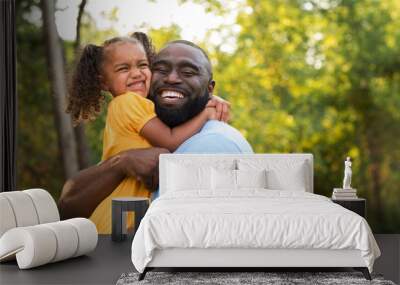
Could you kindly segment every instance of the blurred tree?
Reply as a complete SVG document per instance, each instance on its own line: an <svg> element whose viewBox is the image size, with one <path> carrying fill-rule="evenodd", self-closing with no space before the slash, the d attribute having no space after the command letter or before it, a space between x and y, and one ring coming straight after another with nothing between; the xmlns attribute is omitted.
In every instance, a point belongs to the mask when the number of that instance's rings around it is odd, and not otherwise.
<svg viewBox="0 0 400 285"><path fill-rule="evenodd" d="M85 129L85 125L82 123L74 127L74 132L76 141L77 149L77 153L79 165L79 169L83 169L88 168L91 164L90 155L90 149L87 141ZM86 0L82 0L79 6L78 11L76 30L76 38L73 45L74 54L76 59L79 54L81 46L81 29L82 19L87 2ZM77 61L75 60L75 65Z"/></svg>
<svg viewBox="0 0 400 285"><path fill-rule="evenodd" d="M156 48L157 50L163 47L167 43L173 40L176 40L180 39L181 30L180 27L175 24L173 24L168 27L163 27L158 29L150 28L147 33L150 37L152 40L153 44Z"/></svg>
<svg viewBox="0 0 400 285"><path fill-rule="evenodd" d="M58 144L52 101L50 95L49 79L46 68L46 52L43 43L42 14L39 0L21 0L16 3L17 57L17 71L18 79L17 90L18 94L17 169L17 189L23 189L37 187L41 187L47 190L57 199L61 191L62 186L65 181ZM81 43L93 42L99 44L107 38L116 34L114 30L99 31L96 27L92 18L83 11L81 29ZM90 146L96 148L96 155L93 155L91 163L97 163L101 155L102 141L102 131L104 127L103 115L92 124L88 124L88 135ZM64 49L67 65L72 66L75 59L74 42L63 42Z"/></svg>
<svg viewBox="0 0 400 285"><path fill-rule="evenodd" d="M394 232L400 228L399 192L398 186L400 177L398 173L400 157L399 137L400 133L400 91L399 87L400 71L400 3L394 0L378 1L369 0L355 1L265 1L247 0L236 5L237 19L229 34L223 31L228 27L224 26L209 33L209 40L202 45L208 47L215 65L215 73L218 94L232 101L234 117L233 124L245 134L257 152L310 152L314 154L315 164L315 192L330 196L333 187L339 187L343 178L343 161L348 154L354 159L354 178L353 187L359 188L359 195L368 197L368 218L375 232ZM197 0L210 10L220 15L234 12L223 9L228 4L223 1ZM232 36L236 39L232 52L227 52L224 47ZM214 47L209 43L218 35L221 42Z"/></svg>
<svg viewBox="0 0 400 285"><path fill-rule="evenodd" d="M63 170L60 166L61 157L58 151L57 136L54 123L52 102L49 95L50 90L46 67L46 59L43 41L41 14L39 1L31 0L16 1L17 64L18 121L17 138L17 189L24 189L38 187L44 188L57 198L61 189L63 178Z"/></svg>
<svg viewBox="0 0 400 285"><path fill-rule="evenodd" d="M64 67L65 66L62 49L55 22L55 6L54 1L42 0L41 4L43 19L43 30L46 44L48 68L48 72L52 89L52 96L54 108L56 128L59 144L59 150L61 153L63 169L64 169L64 178L68 179L78 172L79 166L77 158L77 152L72 123L70 116L65 113L67 92Z"/></svg>

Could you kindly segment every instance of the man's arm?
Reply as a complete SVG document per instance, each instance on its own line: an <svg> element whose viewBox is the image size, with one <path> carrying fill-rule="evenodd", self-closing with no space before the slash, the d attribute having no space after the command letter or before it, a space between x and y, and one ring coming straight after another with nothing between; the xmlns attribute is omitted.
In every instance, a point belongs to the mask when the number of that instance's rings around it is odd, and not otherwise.
<svg viewBox="0 0 400 285"><path fill-rule="evenodd" d="M151 179L158 166L158 159L160 154L169 152L165 149L159 148L148 148L146 149L137 149L125 151L105 161L100 164L81 171L74 177L68 180L64 185L58 204L61 218L64 219L75 217L89 217L95 209L122 181L127 176L139 177L149 186L154 189L157 185L148 185L156 183Z"/></svg>

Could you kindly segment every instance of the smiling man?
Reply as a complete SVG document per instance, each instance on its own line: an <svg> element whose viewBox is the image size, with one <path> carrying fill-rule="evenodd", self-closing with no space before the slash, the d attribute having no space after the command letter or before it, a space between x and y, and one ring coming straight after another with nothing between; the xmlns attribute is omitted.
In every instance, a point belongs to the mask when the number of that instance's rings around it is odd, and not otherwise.
<svg viewBox="0 0 400 285"><path fill-rule="evenodd" d="M153 74L149 97L154 101L157 114L165 123L171 127L181 124L202 111L207 103L210 96L213 92L215 83L212 77L211 67L207 55L194 45L192 43L180 40L172 42L159 52L154 61L152 67Z"/></svg>
<svg viewBox="0 0 400 285"><path fill-rule="evenodd" d="M201 48L190 42L181 40L169 43L159 52L153 62L152 69L152 78L149 98L154 101L157 115L163 122L172 127L182 124L202 111L205 107L214 90L215 84L212 75L212 68L207 55ZM76 176L65 183L59 202L59 207L62 218L83 217L89 217L100 203L113 192L116 187L128 176L138 177L154 190L158 180L158 155L168 151L158 148L148 148L125 151L105 161L100 164L79 172ZM208 121L199 133L187 140L177 149L175 153L253 153L252 148L244 138L237 130L225 123L218 121ZM107 214L111 220L111 204Z"/></svg>
<svg viewBox="0 0 400 285"><path fill-rule="evenodd" d="M182 124L202 111L205 107L215 87L215 81L213 80L212 69L208 56L201 48L192 43L187 41L180 40L171 42L158 53L152 67L153 75L149 98L154 101L156 113L164 123L172 127ZM252 148L244 138L237 130L225 123L213 120L214 121L208 121L200 132L182 144L176 151L176 153L253 153Z"/></svg>

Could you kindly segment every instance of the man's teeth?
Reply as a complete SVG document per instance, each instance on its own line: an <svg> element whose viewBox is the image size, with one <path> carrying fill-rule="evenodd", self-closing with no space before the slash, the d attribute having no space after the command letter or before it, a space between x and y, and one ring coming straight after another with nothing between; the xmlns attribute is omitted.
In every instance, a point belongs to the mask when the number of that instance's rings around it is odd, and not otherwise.
<svg viewBox="0 0 400 285"><path fill-rule="evenodd" d="M161 95L162 98L184 98L184 97L181 93L172 91L163 91Z"/></svg>

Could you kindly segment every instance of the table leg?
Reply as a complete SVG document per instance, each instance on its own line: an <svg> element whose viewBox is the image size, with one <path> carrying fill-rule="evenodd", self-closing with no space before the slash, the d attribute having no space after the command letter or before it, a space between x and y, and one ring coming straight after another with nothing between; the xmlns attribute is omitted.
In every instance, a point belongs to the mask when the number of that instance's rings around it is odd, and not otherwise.
<svg viewBox="0 0 400 285"><path fill-rule="evenodd" d="M112 203L112 240L115 241L122 241L123 239L123 232L124 220L125 220L123 216L122 205L118 203Z"/></svg>

